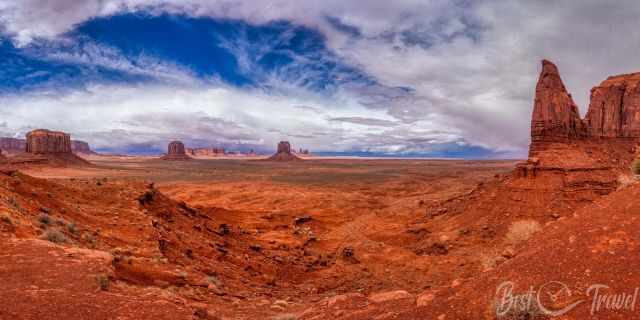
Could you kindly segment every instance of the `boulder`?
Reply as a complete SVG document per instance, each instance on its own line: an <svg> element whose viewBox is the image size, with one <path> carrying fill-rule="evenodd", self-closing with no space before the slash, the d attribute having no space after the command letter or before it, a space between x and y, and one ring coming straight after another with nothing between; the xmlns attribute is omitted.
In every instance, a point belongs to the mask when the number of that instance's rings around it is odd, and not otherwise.
<svg viewBox="0 0 640 320"><path fill-rule="evenodd" d="M191 159L186 153L185 148L183 143L179 141L173 141L168 144L168 153L160 159L164 159L162 160L179 161L189 160Z"/></svg>

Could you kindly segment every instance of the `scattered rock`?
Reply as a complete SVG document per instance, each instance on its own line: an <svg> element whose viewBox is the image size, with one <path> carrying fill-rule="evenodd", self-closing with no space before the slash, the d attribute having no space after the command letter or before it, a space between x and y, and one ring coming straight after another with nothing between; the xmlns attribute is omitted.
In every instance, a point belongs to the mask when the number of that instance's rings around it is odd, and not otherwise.
<svg viewBox="0 0 640 320"><path fill-rule="evenodd" d="M303 224L312 220L312 217L308 215L304 215L299 217L298 217L294 219L294 224L298 225Z"/></svg>
<svg viewBox="0 0 640 320"><path fill-rule="evenodd" d="M396 291L384 292L373 294L369 296L369 300L373 301L374 302L379 303L396 300L407 299L412 299L414 295L412 295L406 291L402 290L398 290Z"/></svg>

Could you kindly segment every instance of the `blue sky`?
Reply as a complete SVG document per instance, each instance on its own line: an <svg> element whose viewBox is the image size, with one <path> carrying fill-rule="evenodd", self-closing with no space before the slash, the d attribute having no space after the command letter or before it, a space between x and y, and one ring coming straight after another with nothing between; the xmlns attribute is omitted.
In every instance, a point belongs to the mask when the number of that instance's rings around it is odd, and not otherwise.
<svg viewBox="0 0 640 320"><path fill-rule="evenodd" d="M0 0L0 135L20 137L33 128L43 127L67 131L104 152L162 153L168 140L181 139L189 146L222 146L232 150L272 151L279 140L290 140L294 146L318 152L371 155L455 157L521 157L526 155L533 90L541 58L557 61L568 87L584 111L589 88L611 74L635 71L640 67L631 52L637 52L639 40L634 31L638 7L632 2L606 6L605 12L598 1L586 1L578 6L569 1L550 4L507 1L332 1L320 3L284 1L116 0L88 1Z"/></svg>

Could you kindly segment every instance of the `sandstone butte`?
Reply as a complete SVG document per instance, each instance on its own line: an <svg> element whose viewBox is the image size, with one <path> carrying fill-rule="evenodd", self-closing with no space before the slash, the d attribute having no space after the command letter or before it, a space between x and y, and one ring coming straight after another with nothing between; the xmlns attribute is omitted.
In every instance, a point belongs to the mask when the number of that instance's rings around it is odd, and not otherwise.
<svg viewBox="0 0 640 320"><path fill-rule="evenodd" d="M46 130L44 129L39 129L27 133L26 137L27 141L26 148L26 153L37 154L47 154L68 153L72 153L70 135L63 132Z"/></svg>
<svg viewBox="0 0 640 320"><path fill-rule="evenodd" d="M15 153L25 152L27 143L26 139L13 138L7 137L0 137L0 148L11 154L17 154ZM78 140L71 140L71 148L74 153L87 154L95 154L95 153L87 142Z"/></svg>
<svg viewBox="0 0 640 320"><path fill-rule="evenodd" d="M285 161L296 161L301 160L300 158L293 154L291 148L291 144L287 141L282 141L278 143L278 144L276 153L267 159L267 160L272 161L287 162Z"/></svg>
<svg viewBox="0 0 640 320"><path fill-rule="evenodd" d="M191 160L192 158L187 155L185 149L185 147L183 143L179 141L173 141L168 144L168 150L166 155L161 158L162 160L177 161Z"/></svg>
<svg viewBox="0 0 640 320"><path fill-rule="evenodd" d="M52 131L44 129L38 129L27 133L26 138L24 151L18 153L9 159L10 163L15 164L31 164L46 163L56 165L68 165L72 164L83 165L88 165L89 162L75 155L72 150L72 142L69 134L58 131Z"/></svg>

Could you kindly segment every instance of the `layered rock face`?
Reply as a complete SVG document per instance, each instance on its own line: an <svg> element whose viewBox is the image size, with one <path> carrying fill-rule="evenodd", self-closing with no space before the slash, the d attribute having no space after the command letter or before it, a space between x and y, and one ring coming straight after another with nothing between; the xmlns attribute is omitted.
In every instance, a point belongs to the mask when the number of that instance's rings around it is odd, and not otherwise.
<svg viewBox="0 0 640 320"><path fill-rule="evenodd" d="M519 165L515 172L515 179L510 181L512 185L535 189L560 203L574 202L578 204L587 200L594 200L600 195L609 193L617 188L620 175L628 174L630 164L635 157L637 144L640 139L640 73L610 77L591 91L591 101L585 119L580 119L576 105L565 88L556 66L544 59L537 86L531 125L531 142L528 161Z"/></svg>
<svg viewBox="0 0 640 320"><path fill-rule="evenodd" d="M302 160L296 156L292 153L291 146L291 144L287 141L281 141L280 143L279 141L277 148L277 152L269 158L268 159L268 160L273 161L293 161Z"/></svg>
<svg viewBox="0 0 640 320"><path fill-rule="evenodd" d="M580 118L578 109L571 96L566 90L556 66L551 61L543 60L541 73L536 88L536 93L531 125L531 136L533 142L542 141L563 141L596 138L640 138L640 73L627 74L610 77L599 85L591 90L591 98L589 108L584 120Z"/></svg>
<svg viewBox="0 0 640 320"><path fill-rule="evenodd" d="M161 158L164 160L187 160L191 159L186 153L184 144L182 142L178 141L173 141L168 144L168 151L166 155Z"/></svg>
<svg viewBox="0 0 640 320"><path fill-rule="evenodd" d="M26 148L26 141L25 139L21 139L5 137L1 137L0 140L0 148L8 152L23 152Z"/></svg>
<svg viewBox="0 0 640 320"><path fill-rule="evenodd" d="M9 153L13 154L23 152L25 152L27 144L27 140L23 139L4 137L0 137L0 148L4 150ZM91 149L89 144L86 142L78 140L71 140L71 151L75 153L92 154L96 153Z"/></svg>
<svg viewBox="0 0 640 320"><path fill-rule="evenodd" d="M78 140L72 140L71 143L71 148L74 153L90 154L94 154L95 152L91 150L90 146L87 142Z"/></svg>
<svg viewBox="0 0 640 320"><path fill-rule="evenodd" d="M216 157L223 156L227 153L226 152L224 148L187 148L186 150L187 154L198 157Z"/></svg>
<svg viewBox="0 0 640 320"><path fill-rule="evenodd" d="M26 134L27 141L26 146L26 152L33 154L57 154L72 153L72 151L70 135L63 132L55 131L51 131L43 129L37 129Z"/></svg>
<svg viewBox="0 0 640 320"><path fill-rule="evenodd" d="M635 73L610 77L599 85L591 90L591 100L585 120L591 136L606 137L640 137L640 73Z"/></svg>
<svg viewBox="0 0 640 320"><path fill-rule="evenodd" d="M580 117L578 109L571 96L567 91L560 77L557 67L549 61L543 59L542 64L542 70L537 84L533 115L531 125L531 135L533 141L563 141L570 138L582 137L586 135L586 129Z"/></svg>

